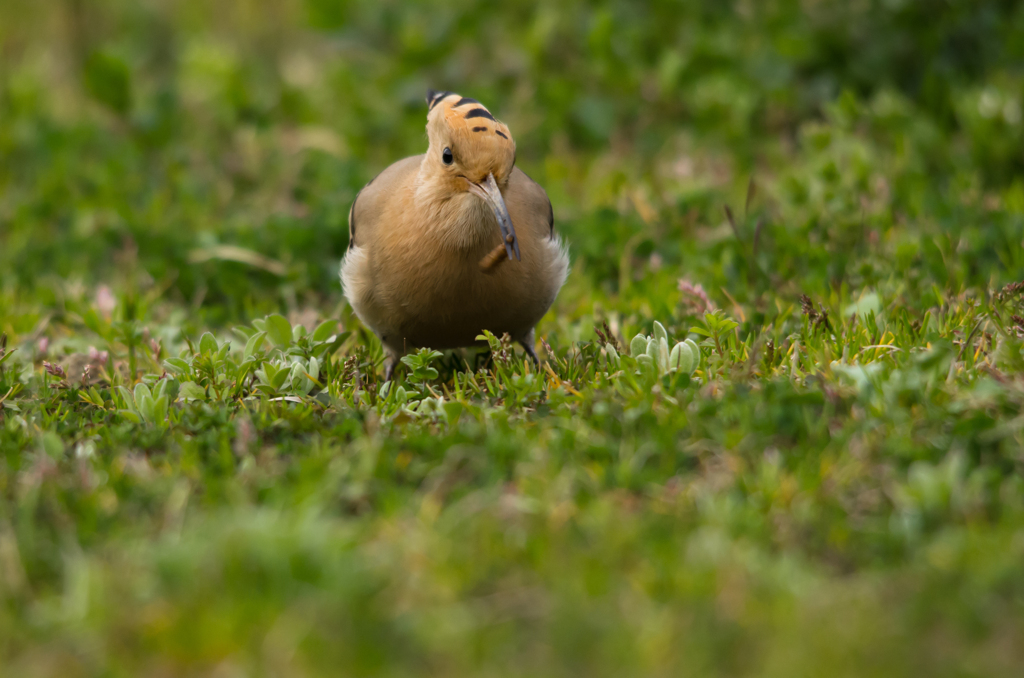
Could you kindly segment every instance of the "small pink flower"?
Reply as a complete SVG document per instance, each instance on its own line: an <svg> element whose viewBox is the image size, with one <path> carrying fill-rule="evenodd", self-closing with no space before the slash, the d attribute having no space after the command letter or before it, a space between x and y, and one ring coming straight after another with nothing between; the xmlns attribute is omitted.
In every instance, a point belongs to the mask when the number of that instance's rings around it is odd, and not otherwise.
<svg viewBox="0 0 1024 678"><path fill-rule="evenodd" d="M47 352L49 343L49 339L44 336L39 339L37 343L37 350L40 355L45 355Z"/></svg>
<svg viewBox="0 0 1024 678"><path fill-rule="evenodd" d="M109 318L116 307L116 299L108 285L102 285L97 288L95 302L97 309L104 317Z"/></svg>
<svg viewBox="0 0 1024 678"><path fill-rule="evenodd" d="M710 300L702 285L693 283L681 278L678 282L678 288L682 296L680 302L685 308L689 312L695 315L700 315L708 311L715 309L715 305Z"/></svg>

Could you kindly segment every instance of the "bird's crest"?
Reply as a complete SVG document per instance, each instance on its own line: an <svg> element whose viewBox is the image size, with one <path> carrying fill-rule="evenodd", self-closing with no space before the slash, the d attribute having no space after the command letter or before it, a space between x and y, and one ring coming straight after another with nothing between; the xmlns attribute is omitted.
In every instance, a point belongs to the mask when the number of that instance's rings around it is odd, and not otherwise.
<svg viewBox="0 0 1024 678"><path fill-rule="evenodd" d="M428 122L435 116L441 118L453 132L463 134L467 136L479 134L495 135L511 143L511 138L508 128L494 117L486 107L477 100L446 91L436 91L431 89L427 91Z"/></svg>

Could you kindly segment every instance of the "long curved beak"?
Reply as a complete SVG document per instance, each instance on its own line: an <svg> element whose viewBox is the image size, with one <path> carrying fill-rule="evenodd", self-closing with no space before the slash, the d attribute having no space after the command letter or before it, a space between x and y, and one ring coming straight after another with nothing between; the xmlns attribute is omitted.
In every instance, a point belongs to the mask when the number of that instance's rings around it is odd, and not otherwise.
<svg viewBox="0 0 1024 678"><path fill-rule="evenodd" d="M500 228L508 259L512 261L513 253L517 260L521 260L519 246L513 224L502 196L492 173L479 185L467 179L469 186L469 191L483 200L493 211Z"/></svg>

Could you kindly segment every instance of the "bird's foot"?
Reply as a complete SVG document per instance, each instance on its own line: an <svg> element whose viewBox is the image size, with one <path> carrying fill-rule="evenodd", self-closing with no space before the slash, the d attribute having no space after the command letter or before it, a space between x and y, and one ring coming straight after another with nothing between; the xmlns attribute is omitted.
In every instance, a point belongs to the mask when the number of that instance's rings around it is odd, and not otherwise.
<svg viewBox="0 0 1024 678"><path fill-rule="evenodd" d="M389 382L393 380L395 370L398 364L400 359L397 355L391 354L386 354L385 361L385 382Z"/></svg>
<svg viewBox="0 0 1024 678"><path fill-rule="evenodd" d="M534 331L532 330L524 337L519 342L526 353L531 359L534 364L535 368L540 369L540 361L534 347L535 337Z"/></svg>

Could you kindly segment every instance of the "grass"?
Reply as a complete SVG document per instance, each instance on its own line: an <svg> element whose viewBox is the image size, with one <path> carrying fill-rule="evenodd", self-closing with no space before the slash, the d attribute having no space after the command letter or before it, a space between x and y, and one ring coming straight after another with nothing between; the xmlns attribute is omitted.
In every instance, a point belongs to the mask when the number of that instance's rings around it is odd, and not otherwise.
<svg viewBox="0 0 1024 678"><path fill-rule="evenodd" d="M1020 155L1024 77L1014 61L1024 15L1011 3L928 10L923 5L804 8L795 3L724 13L713 3L639 9L617 2L550 11L515 2L499 7L307 3L238 3L214 11L202 3L41 7L13 2L0 18L0 238L0 662L7 676L267 675L1015 676L1024 656L1024 283L1024 156ZM344 304L337 278L351 196L385 164L424 147L422 90L436 84L485 101L516 135L520 165L547 188L574 263L568 283L539 329L541 370L501 337L488 337L490 352L420 352L407 357L394 386L384 386L381 346Z"/></svg>

